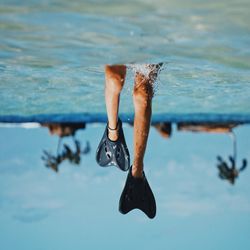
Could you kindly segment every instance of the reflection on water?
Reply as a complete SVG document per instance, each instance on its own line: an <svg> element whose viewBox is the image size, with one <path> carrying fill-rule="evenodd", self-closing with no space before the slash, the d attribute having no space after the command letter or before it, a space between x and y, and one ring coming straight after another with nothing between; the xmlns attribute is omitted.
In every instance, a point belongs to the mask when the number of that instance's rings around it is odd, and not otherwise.
<svg viewBox="0 0 250 250"><path fill-rule="evenodd" d="M83 155L89 153L90 149L89 142L87 142L86 146L82 151L81 148L79 140L73 139L75 148L74 152L67 144L63 144L63 148L60 153L60 149L61 139L59 139L59 141L57 149L57 155L55 156L44 149L42 159L44 162L46 167L50 168L57 172L58 172L58 166L65 160L69 160L70 163L74 164L79 165L81 160L81 155Z"/></svg>
<svg viewBox="0 0 250 250"><path fill-rule="evenodd" d="M217 158L219 163L218 164L217 166L219 171L219 177L223 180L227 180L232 184L234 184L236 179L241 171L245 170L245 169L247 166L247 160L245 159L242 160L242 165L238 170L236 167L235 162L235 158L234 158L231 156L228 157L231 165L228 165L226 161L224 161L219 155Z"/></svg>
<svg viewBox="0 0 250 250"><path fill-rule="evenodd" d="M239 169L236 168L237 158L237 145L236 136L234 132L233 132L230 127L230 136L232 137L233 143L233 154L228 156L230 164L229 166L226 161L223 160L221 156L219 156L217 157L218 161L218 163L217 167L219 171L219 177L223 180L227 180L232 184L234 184L236 179L241 171L243 171L247 166L247 160L245 159L242 160L242 164L240 168L239 166Z"/></svg>
<svg viewBox="0 0 250 250"><path fill-rule="evenodd" d="M42 126L47 127L52 135L56 135L59 136L59 139L56 152L57 152L55 156L47 151L48 150L44 150L43 153L42 159L44 162L45 166L52 169L57 172L58 172L58 168L61 163L66 160L69 160L69 162L75 165L79 165L81 160L81 155L88 154L90 151L90 145L88 141L87 142L85 148L81 149L81 145L80 141L76 139L75 135L76 135L77 130L81 129L85 129L85 123L45 123L47 124L42 124ZM61 149L62 138L64 138L65 137L72 137L74 150L70 148L70 146L64 143L62 148Z"/></svg>
<svg viewBox="0 0 250 250"><path fill-rule="evenodd" d="M48 123L46 124L41 124L42 127L48 127L51 135L57 135L59 138L56 151L56 155L54 155L47 150L43 150L43 154L42 159L46 167L50 168L57 172L59 166L63 161L68 160L71 164L75 165L79 165L81 161L81 155L89 154L91 149L89 141L87 141L85 146L82 150L81 146L81 142L75 138L77 130L86 128L86 123ZM235 179L238 178L240 172L246 169L247 165L247 159L243 159L240 167L237 169L237 140L236 135L233 131L233 129L243 124L219 123L212 123L208 124L200 123L196 123L177 123L176 126L176 132L180 132L207 133L213 133L217 134L224 133L228 134L232 138L233 146L232 155L228 155L229 163L220 156L217 156L217 167L219 172L218 176L223 180L228 180L231 184L235 184ZM159 123L155 123L152 125L161 136L162 138L169 139L172 135L172 128L175 124L172 124L168 122L161 122ZM66 144L61 145L63 137L72 137L73 146L71 149L71 146ZM129 124L131 127L132 125L130 122Z"/></svg>
<svg viewBox="0 0 250 250"><path fill-rule="evenodd" d="M226 133L232 137L233 143L233 154L228 157L230 164L229 166L225 160L223 160L221 156L217 156L218 162L217 167L219 171L219 177L223 180L228 180L231 184L235 184L235 180L239 175L239 173L243 171L247 166L247 160L243 158L241 168L240 166L238 170L236 167L237 157L237 141L235 133L232 130L241 124L221 123L212 123L208 124L202 123L192 123L177 123L177 130L180 131L201 132L206 133ZM171 123L167 122L163 122L159 123L155 123L154 126L159 133L160 133L162 137L169 138L172 132Z"/></svg>
<svg viewBox="0 0 250 250"><path fill-rule="evenodd" d="M58 144L58 136L50 136L46 128L26 129L18 127L12 128L0 128L0 135L3 140L1 144L0 169L0 212L1 230L5 236L2 240L2 244L14 246L14 243L10 243L7 236L25 228L25 233L34 236L35 240L31 239L29 244L34 247L40 244L49 249L51 230L56 227L53 239L57 248L65 249L63 245L68 241L72 242L73 246L83 246L87 247L93 244L93 234L102 239L102 244L108 247L111 243L108 231L123 227L127 232L127 236L136 241L133 235L139 231L142 238L137 239L138 244L147 244L146 249L152 248L152 241L162 246L169 245L177 245L177 249L184 247L178 240L181 233L185 244L199 236L211 246L224 245L228 236L232 234L236 236L241 232L242 242L238 242L240 246L250 246L248 234L249 226L250 201L249 196L249 172L247 168L243 171L234 187L217 179L216 155L221 155L222 159L226 159L232 148L232 144L226 133L187 132L179 131L175 123L171 125L172 135L169 139L163 138L156 129L151 129L145 161L145 169L156 198L157 206L157 216L153 221L146 219L145 215L136 210L123 217L118 212L118 200L127 176L114 168L104 169L99 167L95 161L95 150L83 156L78 168L69 168L70 161L63 161L58 176L44 168L44 164L40 157L43 149L55 149ZM79 129L76 133L77 140L81 142L90 141L91 149L96 149L105 126L101 125L87 125L85 130ZM249 127L245 125L232 128L237 137L237 154L239 160L245 157L249 160ZM124 124L124 131L128 147L131 150L133 145L132 139L133 131L131 126ZM24 249L27 245L27 236L23 235L16 240ZM113 232L118 241L112 243L112 247L118 247L122 239L119 232ZM220 239L215 243L208 243L210 238L220 234ZM195 240L188 244L198 249L202 245ZM124 241L124 247L130 247L132 243ZM68 239L61 238L62 233L67 233ZM82 233L86 235L84 242L80 241ZM96 241L94 249L100 246ZM71 137L63 139L72 141ZM104 230L104 225L110 229ZM211 231L211 224L215 229ZM203 228L202 232L196 228Z"/></svg>

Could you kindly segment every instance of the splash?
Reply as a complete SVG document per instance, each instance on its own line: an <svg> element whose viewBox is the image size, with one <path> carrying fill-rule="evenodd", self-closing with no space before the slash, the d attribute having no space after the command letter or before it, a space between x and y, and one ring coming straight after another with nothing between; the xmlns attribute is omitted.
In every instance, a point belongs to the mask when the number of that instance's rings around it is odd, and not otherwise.
<svg viewBox="0 0 250 250"><path fill-rule="evenodd" d="M166 63L160 63L156 64L126 64L128 72L127 75L127 79L133 78L135 74L139 73L149 80L149 84L151 84L153 88L153 94L156 95L154 94L158 91L160 83L160 73L164 70L166 69ZM129 92L131 89L131 85L129 85L127 89Z"/></svg>

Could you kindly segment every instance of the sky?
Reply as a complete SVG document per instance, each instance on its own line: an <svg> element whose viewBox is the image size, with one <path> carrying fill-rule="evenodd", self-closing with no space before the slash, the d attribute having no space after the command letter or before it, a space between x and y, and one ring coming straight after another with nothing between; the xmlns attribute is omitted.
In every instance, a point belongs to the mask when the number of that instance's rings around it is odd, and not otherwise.
<svg viewBox="0 0 250 250"><path fill-rule="evenodd" d="M18 127L10 128L0 126L0 235L1 249L43 249L50 250L61 249L124 249L140 247L144 249L210 249L250 249L250 185L249 181L250 173L249 168L241 173L234 186L225 181L219 180L216 165L216 158L218 154L225 158L232 153L232 142L229 136L224 134L214 134L179 132L174 130L171 139L163 139L153 127L150 133L145 160L145 173L155 195L157 206L157 214L154 220L148 219L141 211L135 210L126 215L119 214L118 205L120 196L127 174L114 167L106 168L99 167L95 161L95 151L104 130L104 124L87 125L87 129L77 133L77 137L84 145L86 141L90 142L91 150L89 154L82 157L80 166L74 166L65 161L60 167L59 174L45 167L41 159L43 148L55 153L57 145L58 138L49 136L48 131L44 128L27 129ZM238 145L238 166L243 158L250 160L250 126L243 126L235 129ZM133 131L131 127L125 126L124 130L128 146L133 159L132 145L133 137Z"/></svg>

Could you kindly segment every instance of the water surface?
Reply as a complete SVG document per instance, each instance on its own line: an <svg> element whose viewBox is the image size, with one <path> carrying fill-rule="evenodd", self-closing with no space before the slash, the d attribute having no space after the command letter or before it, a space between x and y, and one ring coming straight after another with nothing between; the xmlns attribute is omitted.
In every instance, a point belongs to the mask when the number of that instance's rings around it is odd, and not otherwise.
<svg viewBox="0 0 250 250"><path fill-rule="evenodd" d="M250 210L249 181L250 175L249 166L240 174L234 186L225 181L219 180L216 165L216 156L220 155L226 159L232 152L232 142L229 136L225 134L215 134L179 132L174 129L171 139L163 139L153 127L150 133L145 160L145 171L156 198L157 206L157 214L154 220L148 219L142 212L135 210L126 215L118 213L118 202L127 174L115 168L100 168L95 161L95 151L105 126L101 125L87 125L87 129L76 133L76 137L84 146L88 139L91 147L90 153L82 156L80 165L72 165L66 160L60 166L58 173L45 167L41 157L43 148L56 154L58 138L49 136L47 128L33 128L27 123L24 129L20 127L11 128L1 125L0 132L1 141L0 146L0 216L1 246L5 249L60 249L79 248L96 249L124 249L142 247L146 249L184 249L188 247L192 249L248 249L250 245ZM242 126L235 129L238 145L238 167L245 156L250 161L249 140L250 126ZM129 126L125 126L124 130L129 149L133 158L132 147L133 129ZM70 139L65 139L63 143L70 143Z"/></svg>
<svg viewBox="0 0 250 250"><path fill-rule="evenodd" d="M234 1L205 1L189 0L184 2L179 0L133 1L76 1L72 2L52 0L48 1L43 0L7 1L2 0L0 4L0 104L1 108L0 115L25 115L47 113L74 113L91 111L96 112L105 112L103 93L104 84L103 65L109 63L135 63L166 62L166 69L161 75L157 94L154 101L154 113L202 113L206 112L235 113L248 114L250 109L250 52L249 47L250 41L249 14L250 2L246 0ZM122 100L121 111L126 112L133 112L131 99L133 83L133 75L129 73L127 83Z"/></svg>

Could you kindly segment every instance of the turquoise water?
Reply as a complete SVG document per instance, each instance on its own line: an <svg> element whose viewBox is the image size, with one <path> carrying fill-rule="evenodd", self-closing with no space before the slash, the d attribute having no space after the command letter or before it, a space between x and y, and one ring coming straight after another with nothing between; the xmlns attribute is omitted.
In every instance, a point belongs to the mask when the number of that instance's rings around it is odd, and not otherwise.
<svg viewBox="0 0 250 250"><path fill-rule="evenodd" d="M239 175L234 186L225 181L219 179L216 164L216 156L221 155L225 160L232 151L232 141L228 135L221 134L194 133L173 131L172 137L168 139L162 138L153 127L151 130L145 160L145 171L157 202L157 214L154 220L148 219L142 212L135 210L125 215L120 214L118 210L119 199L127 174L113 167L107 168L100 168L95 161L95 150L106 125L87 125L86 130L77 132L76 137L84 146L87 140L90 142L91 152L82 156L81 165L71 165L67 160L61 164L58 173L46 168L41 158L44 148L55 155L59 138L49 136L47 128L26 129L18 127L12 128L4 127L0 124L0 194L0 231L1 249L21 250L34 249L59 250L78 249L120 249L124 250L140 248L146 249L174 249L181 250L186 249L201 250L222 249L230 250L250 248L250 194L250 171L249 166ZM238 154L237 167L240 167L241 161L244 157L250 162L249 126L239 126L234 130L237 137ZM125 125L124 132L132 158L133 150L133 128ZM63 143L69 143L70 139L64 139Z"/></svg>
<svg viewBox="0 0 250 250"><path fill-rule="evenodd" d="M7 1L1 0L0 8L0 115L25 115L51 113L105 112L103 93L104 83L103 65L109 63L129 63L166 62L165 69L161 74L154 102L154 113L231 113L248 114L250 109L250 18L249 13L250 1L207 1L189 0L184 2L179 0L133 1L68 1L45 0ZM122 112L133 112L131 99L133 82L133 74L129 72L120 107Z"/></svg>
<svg viewBox="0 0 250 250"><path fill-rule="evenodd" d="M153 126L150 131L145 158L145 172L156 198L157 206L157 217L151 221L140 211L134 211L124 216L118 212L118 201L127 175L115 168L100 168L95 161L95 151L103 132L105 124L89 124L89 122L106 122L104 95L104 65L122 63L130 65L161 62L165 63L156 86L156 93L153 103L153 122L165 120L171 122L191 121L208 122L250 122L250 0L207 1L203 0L137 0L133 1L97 0L72 1L60 0L0 0L0 122L87 121L86 130L78 131L76 136L83 145L89 140L91 151L82 157L81 164L77 166L71 165L66 159L60 166L58 174L45 167L41 158L44 148L55 155L58 142L58 137L50 137L47 128L37 128L38 124L0 124L0 240L2 249L61 249L184 249L202 250L221 249L250 249L250 226L249 165L238 177L234 186L218 178L216 155L221 155L225 160L233 152L232 141L227 134L216 134L181 132L174 129L170 139L163 139ZM131 122L133 118L132 92L133 86L133 65L128 71L120 107L123 120ZM237 126L234 131L237 137L237 168L244 157L250 162L249 126ZM131 126L124 124L124 131L129 149L133 160L133 130ZM73 142L67 137L63 142Z"/></svg>

